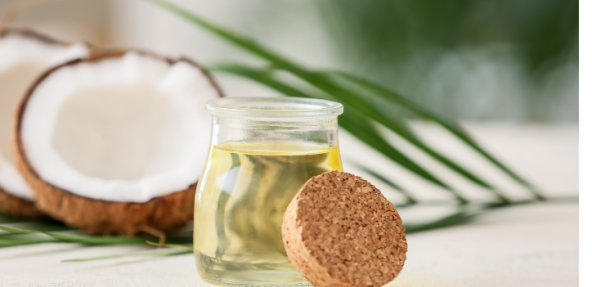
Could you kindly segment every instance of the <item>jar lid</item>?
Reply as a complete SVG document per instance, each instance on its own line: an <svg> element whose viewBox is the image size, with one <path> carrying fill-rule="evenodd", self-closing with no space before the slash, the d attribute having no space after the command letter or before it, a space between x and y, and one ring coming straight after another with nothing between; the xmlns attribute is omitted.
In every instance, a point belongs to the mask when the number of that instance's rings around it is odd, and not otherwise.
<svg viewBox="0 0 592 287"><path fill-rule="evenodd" d="M302 276L314 286L382 286L396 278L400 273L407 258L408 245L402 220L393 204L386 199L380 190L369 182L352 174L336 171L332 171L310 178L293 198L285 212L282 225L282 237L288 257Z"/></svg>
<svg viewBox="0 0 592 287"><path fill-rule="evenodd" d="M208 101L205 109L215 115L244 118L252 118L260 120L276 120L323 118L327 118L336 117L343 113L343 105L339 103L327 100L317 99L285 97L252 98L244 97L239 98L221 98Z"/></svg>

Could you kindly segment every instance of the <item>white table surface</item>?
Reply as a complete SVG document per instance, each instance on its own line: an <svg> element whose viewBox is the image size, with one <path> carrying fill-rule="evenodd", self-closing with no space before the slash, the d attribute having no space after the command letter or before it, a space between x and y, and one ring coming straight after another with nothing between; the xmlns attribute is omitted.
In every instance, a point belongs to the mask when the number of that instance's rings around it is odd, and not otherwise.
<svg viewBox="0 0 592 287"><path fill-rule="evenodd" d="M578 203L544 203L496 210L478 216L468 224L408 235L409 252L408 259L400 276L390 286L578 286ZM200 280L191 254L164 258L131 257L87 262L60 262L66 259L96 257L139 251L147 248L135 246L104 246L86 247L75 244L44 244L0 249L0 286L211 286ZM576 195L578 191L578 127L561 126L468 125L475 136L499 157L539 186L549 196ZM421 183L406 180L408 176L380 160L343 135L341 151L347 161L358 161L360 154L367 161L377 160L376 167L391 168L407 186L424 190ZM478 161L466 155L464 151L442 137L431 127L421 127L422 133L428 139L437 140L441 148L463 162ZM524 197L524 192L509 183L502 183L509 195L518 198ZM484 172L493 180L500 177L487 169L481 162L475 169ZM472 193L470 186L464 186L458 181L459 188L471 196L480 196ZM438 191L426 191L427 198ZM402 211L403 220L408 219Z"/></svg>

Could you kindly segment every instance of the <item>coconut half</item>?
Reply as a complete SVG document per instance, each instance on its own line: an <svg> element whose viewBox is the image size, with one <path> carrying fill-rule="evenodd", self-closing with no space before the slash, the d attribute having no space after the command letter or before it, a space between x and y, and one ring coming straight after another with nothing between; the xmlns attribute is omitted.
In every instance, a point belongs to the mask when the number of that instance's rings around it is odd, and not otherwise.
<svg viewBox="0 0 592 287"><path fill-rule="evenodd" d="M33 192L24 179L18 172L15 166L14 159L11 149L11 136L14 124L14 111L27 90L37 77L41 76L43 72L53 66L70 60L87 56L90 49L86 44L81 43L71 44L60 42L30 30L20 29L11 29L0 32L0 209L7 214L24 217L36 217L42 215L34 206Z"/></svg>
<svg viewBox="0 0 592 287"><path fill-rule="evenodd" d="M149 228L165 232L184 226L192 220L194 190L207 156L211 120L204 108L206 101L223 96L218 87L201 67L187 59L173 60L138 51L113 51L82 60L75 60L52 69L43 75L28 92L17 112L14 146L18 168L35 192L38 208L55 218L94 234L134 235Z"/></svg>

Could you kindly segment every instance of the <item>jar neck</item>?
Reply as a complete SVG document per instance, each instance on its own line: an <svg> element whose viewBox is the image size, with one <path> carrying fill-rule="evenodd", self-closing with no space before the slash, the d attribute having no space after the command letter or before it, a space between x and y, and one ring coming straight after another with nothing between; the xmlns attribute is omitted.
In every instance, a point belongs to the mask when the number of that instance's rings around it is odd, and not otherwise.
<svg viewBox="0 0 592 287"><path fill-rule="evenodd" d="M337 117L301 119L283 119L279 121L248 119L213 115L212 120L212 125L211 144L216 146L240 144L244 146L263 146L269 149L285 149L289 146L297 147L298 146L304 146L312 148L330 148L338 145L338 126Z"/></svg>

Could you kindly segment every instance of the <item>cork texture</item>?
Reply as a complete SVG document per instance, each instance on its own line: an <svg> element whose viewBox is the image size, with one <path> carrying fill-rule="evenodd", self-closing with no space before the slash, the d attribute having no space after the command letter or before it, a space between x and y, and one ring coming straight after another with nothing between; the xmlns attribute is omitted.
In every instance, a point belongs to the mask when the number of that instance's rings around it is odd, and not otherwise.
<svg viewBox="0 0 592 287"><path fill-rule="evenodd" d="M301 274L316 287L331 286L381 286L395 279L401 271L406 259L407 245L404 228L400 217L394 206L381 193L378 189L364 179L348 173L331 171L312 178L304 185L291 202L283 216L282 235L288 256Z"/></svg>

